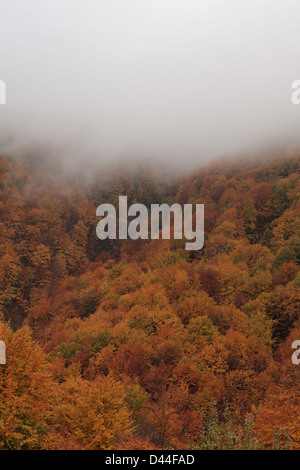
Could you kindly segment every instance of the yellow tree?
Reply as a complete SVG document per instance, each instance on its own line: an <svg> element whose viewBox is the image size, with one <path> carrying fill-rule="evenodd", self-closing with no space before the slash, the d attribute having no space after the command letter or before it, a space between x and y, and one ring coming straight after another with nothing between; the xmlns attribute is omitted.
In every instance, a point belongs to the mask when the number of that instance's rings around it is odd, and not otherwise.
<svg viewBox="0 0 300 470"><path fill-rule="evenodd" d="M126 406L126 396L124 387L118 382L111 377L97 377L92 383L78 377L71 377L62 385L61 396L61 402L58 407L58 411L59 415L58 420L62 427L67 427L67 432L80 443L81 448L86 449L96 449L107 450L116 448L118 441L130 436L132 427L132 423L129 411Z"/></svg>
<svg viewBox="0 0 300 470"><path fill-rule="evenodd" d="M14 333L5 324L0 321L0 339L5 342L7 354L7 360L5 365L0 365L0 449L35 449L40 448L41 443L46 436L51 412L51 399L53 392L49 367L46 361L46 356L42 350L32 339L28 328L23 328Z"/></svg>

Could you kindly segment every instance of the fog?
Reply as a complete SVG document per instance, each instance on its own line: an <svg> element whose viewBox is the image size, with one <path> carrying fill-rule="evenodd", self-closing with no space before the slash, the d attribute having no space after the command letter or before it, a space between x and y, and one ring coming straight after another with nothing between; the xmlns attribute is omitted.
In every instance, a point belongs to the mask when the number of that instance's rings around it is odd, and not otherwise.
<svg viewBox="0 0 300 470"><path fill-rule="evenodd" d="M68 162L87 161L108 162L121 159L151 159L185 168L200 165L216 157L254 151L269 146L298 144L300 122L300 107L291 104L292 82L300 78L300 0L45 0L1 0L0 5L0 79L6 82L6 105L0 105L0 151L11 151L21 145L52 145Z"/></svg>

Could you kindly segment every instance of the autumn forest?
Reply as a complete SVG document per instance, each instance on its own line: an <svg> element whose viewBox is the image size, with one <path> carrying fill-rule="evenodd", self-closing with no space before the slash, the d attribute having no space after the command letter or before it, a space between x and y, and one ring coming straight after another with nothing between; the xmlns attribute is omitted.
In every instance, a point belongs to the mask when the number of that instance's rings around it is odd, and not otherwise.
<svg viewBox="0 0 300 470"><path fill-rule="evenodd" d="M246 159L226 159L213 162L185 176L169 176L168 171L141 164L136 167L117 165L92 171L68 170L58 161L29 152L21 158L0 156L0 339L6 343L7 363L0 366L0 449L300 449L300 366L292 363L292 342L300 339L300 280L299 153L290 151L273 157ZM103 202L117 205L118 195L127 195L129 204L138 202L149 206L154 203L205 204L205 242L202 250L185 251L185 240L99 240L96 235L96 207Z"/></svg>

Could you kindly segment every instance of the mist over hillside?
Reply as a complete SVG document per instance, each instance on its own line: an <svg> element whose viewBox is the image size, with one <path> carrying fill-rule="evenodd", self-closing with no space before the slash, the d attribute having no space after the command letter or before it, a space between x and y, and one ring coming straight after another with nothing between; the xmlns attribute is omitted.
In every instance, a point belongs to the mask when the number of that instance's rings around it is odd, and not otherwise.
<svg viewBox="0 0 300 470"><path fill-rule="evenodd" d="M300 0L11 0L1 3L0 16L0 450L94 450L109 451L128 450L175 451L217 450L300 449L300 306L300 118ZM157 210L153 226L152 209ZM146 214L142 222L137 213ZM187 227L186 208L190 209Z"/></svg>
<svg viewBox="0 0 300 470"><path fill-rule="evenodd" d="M292 83L300 77L299 53L300 33L298 21L300 10L299 0L244 0L204 0L200 2L195 0L134 0L68 1L11 0L1 9L0 32L1 80L5 81L7 89L7 104L0 107L0 141L4 142L3 153L22 145L51 145L70 165L87 160L104 162L149 159L190 170L217 157L255 152L271 145L299 144L300 107L291 104Z"/></svg>

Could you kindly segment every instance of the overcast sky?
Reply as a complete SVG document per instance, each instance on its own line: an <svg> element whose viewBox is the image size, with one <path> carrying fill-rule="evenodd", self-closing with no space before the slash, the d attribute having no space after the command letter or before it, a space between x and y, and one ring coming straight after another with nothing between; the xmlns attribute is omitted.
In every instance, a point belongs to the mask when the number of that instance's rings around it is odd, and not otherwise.
<svg viewBox="0 0 300 470"><path fill-rule="evenodd" d="M300 133L300 107L291 104L291 83L300 78L300 0L0 0L0 79L7 83L7 105L0 105L0 141L10 136L19 144L35 141L52 144L62 149L65 158L83 157L101 160L138 157L160 159L165 162L181 162L185 165L198 165L212 158L245 151L267 144L295 141Z"/></svg>

